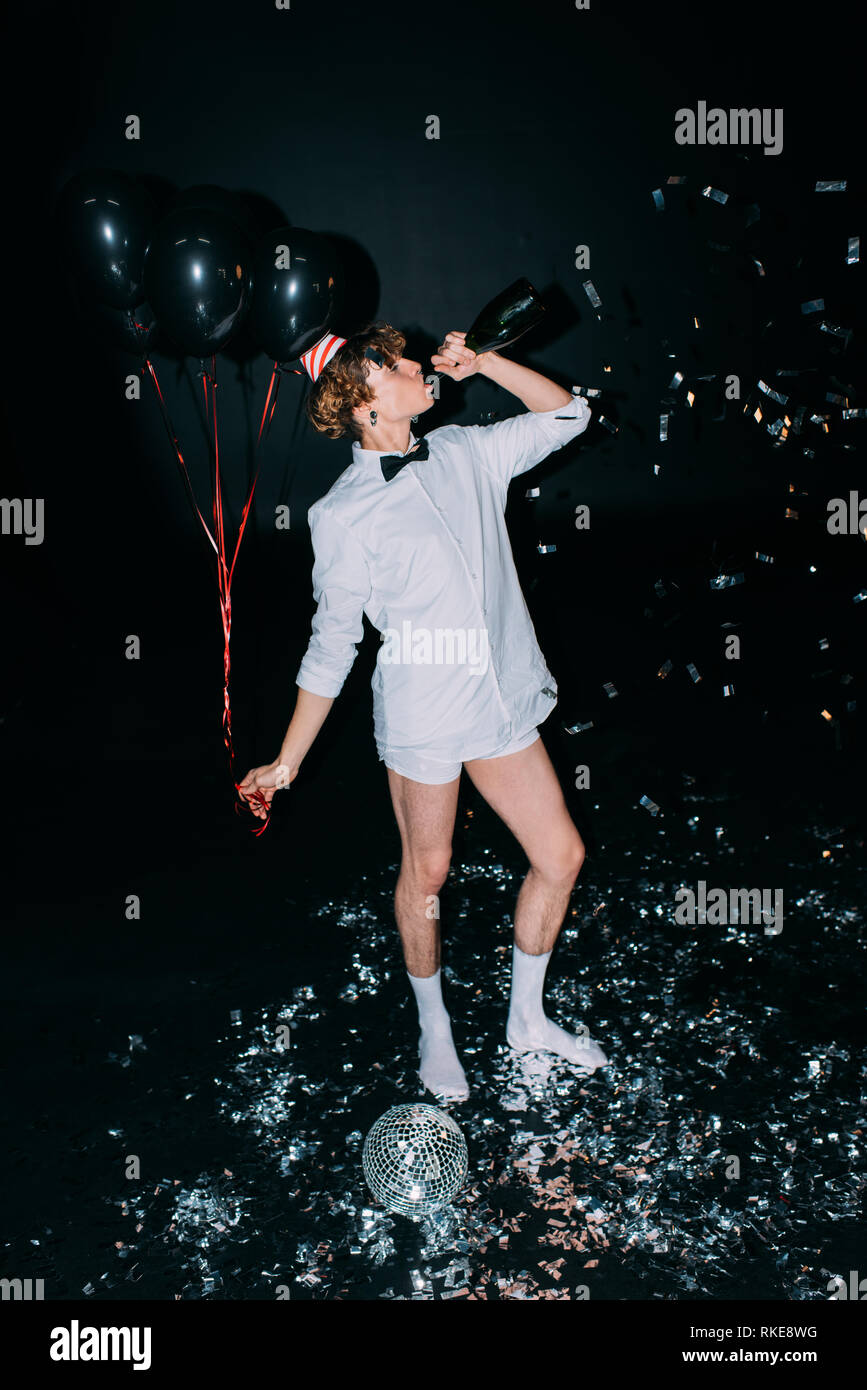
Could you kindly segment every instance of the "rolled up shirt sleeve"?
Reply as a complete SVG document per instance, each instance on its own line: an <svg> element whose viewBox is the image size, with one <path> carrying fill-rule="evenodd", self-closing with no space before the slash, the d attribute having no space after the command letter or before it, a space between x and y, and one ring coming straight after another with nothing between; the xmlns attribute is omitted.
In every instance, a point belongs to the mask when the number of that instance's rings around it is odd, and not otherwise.
<svg viewBox="0 0 867 1390"><path fill-rule="evenodd" d="M370 575L364 552L350 530L335 519L328 509L315 504L308 513L314 552L313 593L317 606L312 622L312 634L296 678L296 684L314 694L333 698L339 694L357 655L357 645L364 635L363 612L371 593Z"/></svg>
<svg viewBox="0 0 867 1390"><path fill-rule="evenodd" d="M495 474L507 485L512 478L527 471L588 428L592 413L587 401L573 386L571 403L543 412L527 412L487 426L466 426L483 467Z"/></svg>

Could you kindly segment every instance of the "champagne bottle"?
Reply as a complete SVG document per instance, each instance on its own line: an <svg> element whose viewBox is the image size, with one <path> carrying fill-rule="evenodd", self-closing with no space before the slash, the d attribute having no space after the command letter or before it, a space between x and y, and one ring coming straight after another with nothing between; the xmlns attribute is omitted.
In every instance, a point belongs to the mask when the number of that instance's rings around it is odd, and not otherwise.
<svg viewBox="0 0 867 1390"><path fill-rule="evenodd" d="M508 346L539 322L547 308L538 293L528 279L521 277L495 297L481 310L466 335L465 346L477 354ZM437 371L436 376L440 377L445 374Z"/></svg>
<svg viewBox="0 0 867 1390"><path fill-rule="evenodd" d="M509 345L539 322L546 310L543 302L532 284L525 277L517 280L488 303L476 318L466 336L465 345L477 354Z"/></svg>

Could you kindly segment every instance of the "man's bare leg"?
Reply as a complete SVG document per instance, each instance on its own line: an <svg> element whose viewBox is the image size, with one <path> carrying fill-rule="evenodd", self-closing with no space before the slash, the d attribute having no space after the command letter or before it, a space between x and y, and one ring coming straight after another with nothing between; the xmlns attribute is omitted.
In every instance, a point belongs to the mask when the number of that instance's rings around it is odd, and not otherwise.
<svg viewBox="0 0 867 1390"><path fill-rule="evenodd" d="M395 891L395 913L407 971L418 1007L420 1028L420 1078L429 1091L443 1099L464 1100L469 1094L468 1083L453 1043L449 1016L442 1000L440 966L439 892L447 876L451 860L453 834L460 778L442 785L422 785L387 768L390 792L402 843L402 864Z"/></svg>
<svg viewBox="0 0 867 1390"><path fill-rule="evenodd" d="M573 1035L546 1018L542 1004L544 977L550 955L562 925L573 888L584 859L584 845L568 811L556 773L541 738L522 751L501 758L468 760L464 765L475 787L517 838L531 863L519 893L514 916L513 972L506 1040L518 1050L550 1050L591 1070L608 1062L603 1051L583 1033Z"/></svg>

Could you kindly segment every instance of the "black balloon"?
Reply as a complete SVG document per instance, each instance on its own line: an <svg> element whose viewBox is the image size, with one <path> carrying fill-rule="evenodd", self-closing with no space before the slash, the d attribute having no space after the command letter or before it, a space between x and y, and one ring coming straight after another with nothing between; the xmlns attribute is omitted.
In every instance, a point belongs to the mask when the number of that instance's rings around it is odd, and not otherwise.
<svg viewBox="0 0 867 1390"><path fill-rule="evenodd" d="M146 304L133 311L119 311L106 308L105 315L112 315L111 320L105 319L106 330L109 338L116 347L139 356L144 356L152 351L158 328L157 322Z"/></svg>
<svg viewBox="0 0 867 1390"><path fill-rule="evenodd" d="M154 203L147 191L122 171L105 169L84 172L74 176L65 186L58 201L57 214L62 253L67 259L67 268L82 277L97 298L117 309L130 309L143 301L142 272L146 248L155 217Z"/></svg>
<svg viewBox="0 0 867 1390"><path fill-rule="evenodd" d="M250 329L257 344L274 361L285 364L306 352L334 323L342 299L342 278L336 249L328 238L304 229L283 226L269 233L258 245L253 264L254 290L250 315Z"/></svg>
<svg viewBox="0 0 867 1390"><path fill-rule="evenodd" d="M145 260L144 279L146 293L162 328L182 351L202 359L222 350L242 321L248 306L252 285L250 244L239 226L219 211L189 206L169 213L154 230Z"/></svg>
<svg viewBox="0 0 867 1390"><path fill-rule="evenodd" d="M95 298L82 281L73 279L71 285L73 306L82 323L96 341L100 340L114 348L143 357L152 351L158 334L158 326L150 305L145 302L131 310L116 309Z"/></svg>

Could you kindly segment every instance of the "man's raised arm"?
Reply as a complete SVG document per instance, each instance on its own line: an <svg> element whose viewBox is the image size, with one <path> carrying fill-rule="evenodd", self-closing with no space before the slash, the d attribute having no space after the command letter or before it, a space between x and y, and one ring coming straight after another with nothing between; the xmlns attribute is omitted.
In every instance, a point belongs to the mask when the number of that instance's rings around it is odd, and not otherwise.
<svg viewBox="0 0 867 1390"><path fill-rule="evenodd" d="M552 380L525 366L505 358L492 351L479 355L479 374L487 377L517 397L531 412L546 412L572 403L572 395Z"/></svg>

